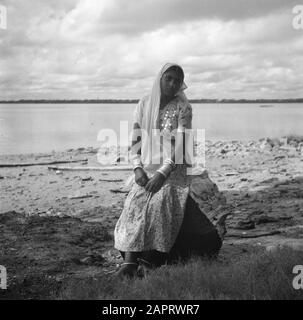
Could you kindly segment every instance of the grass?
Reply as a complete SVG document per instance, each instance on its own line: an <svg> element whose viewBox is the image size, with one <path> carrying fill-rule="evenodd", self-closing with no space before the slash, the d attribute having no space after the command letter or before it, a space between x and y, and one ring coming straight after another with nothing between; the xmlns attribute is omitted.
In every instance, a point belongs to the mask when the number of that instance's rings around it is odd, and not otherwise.
<svg viewBox="0 0 303 320"><path fill-rule="evenodd" d="M260 250L229 259L213 261L197 258L193 258L185 264L180 263L172 266L163 266L142 279L117 281L106 276L96 279L72 280L65 284L56 299L92 299L153 300L157 299L178 300L184 299L213 300L228 300L233 299L248 300L274 300L303 299L303 289L295 290L292 286L292 281L295 276L292 272L294 265L303 265L303 252L297 252L290 249L282 249L273 253L268 253Z"/></svg>

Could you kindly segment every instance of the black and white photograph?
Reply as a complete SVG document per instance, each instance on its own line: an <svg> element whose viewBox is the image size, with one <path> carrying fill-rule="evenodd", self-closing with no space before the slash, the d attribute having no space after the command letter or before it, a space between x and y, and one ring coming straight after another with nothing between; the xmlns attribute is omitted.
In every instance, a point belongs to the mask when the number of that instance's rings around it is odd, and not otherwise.
<svg viewBox="0 0 303 320"><path fill-rule="evenodd" d="M303 0L4 0L0 0L0 300L100 300L98 319L115 316L128 317L145 316L202 315L201 301L216 300L303 300ZM127 300L134 304L122 304Z"/></svg>

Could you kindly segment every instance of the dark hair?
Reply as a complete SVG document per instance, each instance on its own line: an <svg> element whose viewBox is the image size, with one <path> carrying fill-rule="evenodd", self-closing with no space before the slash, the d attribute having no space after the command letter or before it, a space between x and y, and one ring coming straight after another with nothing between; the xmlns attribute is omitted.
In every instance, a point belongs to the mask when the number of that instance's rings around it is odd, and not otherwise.
<svg viewBox="0 0 303 320"><path fill-rule="evenodd" d="M182 68L179 66L175 65L170 67L166 70L166 72L170 70L176 71L181 77L183 82L184 78L184 72Z"/></svg>

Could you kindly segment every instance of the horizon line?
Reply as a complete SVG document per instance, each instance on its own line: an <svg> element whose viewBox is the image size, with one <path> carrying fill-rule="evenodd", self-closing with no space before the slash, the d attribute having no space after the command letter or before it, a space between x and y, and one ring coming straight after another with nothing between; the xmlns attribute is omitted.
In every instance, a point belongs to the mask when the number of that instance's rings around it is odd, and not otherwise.
<svg viewBox="0 0 303 320"><path fill-rule="evenodd" d="M0 100L0 103L42 103L136 103L141 99L117 99L113 98L103 99L96 98L98 99L49 99L29 99L7 100ZM232 98L225 98L221 99L215 98L195 98L187 100L191 103L230 103L228 102L241 103L245 102L248 103L274 103L289 102L298 103L303 102L303 98L285 98L281 99L271 98L245 99L247 98L238 99Z"/></svg>

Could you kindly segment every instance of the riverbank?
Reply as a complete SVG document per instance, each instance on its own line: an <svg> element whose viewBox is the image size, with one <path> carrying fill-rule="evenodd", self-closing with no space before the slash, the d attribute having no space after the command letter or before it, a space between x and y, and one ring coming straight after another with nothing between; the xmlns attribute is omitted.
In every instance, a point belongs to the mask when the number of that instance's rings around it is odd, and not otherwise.
<svg viewBox="0 0 303 320"><path fill-rule="evenodd" d="M57 164L57 166L75 166L85 168L98 166L96 148L79 148L45 154L36 154L0 156L0 164L40 163L40 165L8 167L0 167L0 181L1 185L0 202L0 241L2 245L0 251L0 264L6 266L8 273L8 290L0 293L0 298L12 297L21 298L46 298L55 294L68 279L85 279L114 272L121 261L119 254L113 247L113 232L115 224L121 212L127 192L123 187L127 178L131 175L131 171L78 171L50 170L44 163L59 161L80 161L75 163ZM211 178L228 199L224 211L232 213L227 221L228 232L221 254L226 257L235 255L255 247L261 247L268 251L274 251L277 247L288 246L296 250L303 250L303 140L299 137L291 137L284 139L263 139L256 141L206 142L206 166Z"/></svg>

